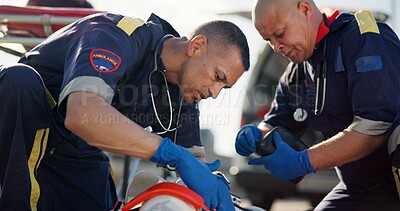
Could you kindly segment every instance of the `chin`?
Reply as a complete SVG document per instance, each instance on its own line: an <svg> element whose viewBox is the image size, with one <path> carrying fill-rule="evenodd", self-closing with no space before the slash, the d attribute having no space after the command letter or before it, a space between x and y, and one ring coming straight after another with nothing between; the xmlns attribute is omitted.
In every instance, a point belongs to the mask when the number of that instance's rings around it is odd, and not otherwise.
<svg viewBox="0 0 400 211"><path fill-rule="evenodd" d="M303 62L307 60L303 58L289 58L293 63L298 64L302 63Z"/></svg>
<svg viewBox="0 0 400 211"><path fill-rule="evenodd" d="M291 59L292 62L296 64L299 64L303 62L302 60Z"/></svg>
<svg viewBox="0 0 400 211"><path fill-rule="evenodd" d="M309 58L305 58L308 56L302 55L293 55L293 56L292 58L288 57L287 58L291 61L296 64L299 64L307 60Z"/></svg>
<svg viewBox="0 0 400 211"><path fill-rule="evenodd" d="M184 97L184 102L189 103L193 103L196 99L192 96L190 97Z"/></svg>

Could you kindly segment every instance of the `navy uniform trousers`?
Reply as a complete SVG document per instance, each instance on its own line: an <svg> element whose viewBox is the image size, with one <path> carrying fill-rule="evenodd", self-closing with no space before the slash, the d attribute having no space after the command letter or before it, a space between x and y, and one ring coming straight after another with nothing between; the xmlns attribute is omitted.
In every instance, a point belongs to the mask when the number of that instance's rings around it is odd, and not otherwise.
<svg viewBox="0 0 400 211"><path fill-rule="evenodd" d="M51 118L52 114L51 95L48 95L39 74L33 68L19 63L18 65L0 67L0 211L18 210L110 210L116 201L115 188L111 176L99 174L99 172L109 172L109 169L104 169L106 165L100 165L96 162L81 160L67 153L74 148L68 143L58 149L51 146L51 139L52 127ZM110 161L105 157L102 164L106 164Z"/></svg>

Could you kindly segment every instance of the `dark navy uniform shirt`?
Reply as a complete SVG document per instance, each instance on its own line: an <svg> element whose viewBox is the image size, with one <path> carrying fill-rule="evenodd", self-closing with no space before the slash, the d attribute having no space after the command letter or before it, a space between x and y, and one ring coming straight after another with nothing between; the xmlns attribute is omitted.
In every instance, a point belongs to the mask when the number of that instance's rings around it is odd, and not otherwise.
<svg viewBox="0 0 400 211"><path fill-rule="evenodd" d="M322 132L326 140L346 128L368 135L379 135L387 132L398 113L400 109L400 65L398 61L400 57L400 43L398 38L391 28L383 23L376 23L363 12L360 17L344 13L339 15L329 26L329 33L318 43L310 60L301 65L309 66L299 73L299 80L300 91L296 92L296 80L290 78L293 68L291 63L281 78L278 86L271 110L265 117L265 123L275 126L279 125L287 127L294 132L298 132L308 128ZM381 149L362 159L339 167L339 176L348 187L372 187L377 184L390 169L386 146ZM327 68L326 97L323 112L319 115L314 115L314 108L316 97L316 79L314 74L323 57L325 41L326 39L326 49L325 56ZM293 118L293 114L299 106L308 112L308 118L303 122L296 122ZM323 88L323 82L321 77L319 104L321 108Z"/></svg>
<svg viewBox="0 0 400 211"><path fill-rule="evenodd" d="M27 53L19 62L33 66L41 75L47 88L58 103L58 107L54 113L55 125L57 137L52 138L66 140L72 143L81 152L99 150L89 146L81 139L65 129L64 122L66 101L68 94L77 91L86 91L98 94L119 111L143 127L152 126L154 131L163 131L157 122L153 111L149 93L148 76L154 67L153 60L153 52L158 41L166 34L179 35L166 21L152 14L149 19L145 22L137 18L132 18L109 13L93 15L75 22L51 35L48 39ZM177 135L177 143L186 147L190 147L194 145L201 145L199 134L198 109L194 103L183 103ZM154 96L158 112L162 122L167 126L170 118L169 107L163 79L161 74L155 73L152 78ZM174 111L172 128L176 127L177 114L179 103L179 88L175 85L169 84L172 102ZM98 122L111 123L118 120L111 116L98 116ZM169 132L164 135L174 140L174 132ZM158 67L164 71L161 59L158 59Z"/></svg>

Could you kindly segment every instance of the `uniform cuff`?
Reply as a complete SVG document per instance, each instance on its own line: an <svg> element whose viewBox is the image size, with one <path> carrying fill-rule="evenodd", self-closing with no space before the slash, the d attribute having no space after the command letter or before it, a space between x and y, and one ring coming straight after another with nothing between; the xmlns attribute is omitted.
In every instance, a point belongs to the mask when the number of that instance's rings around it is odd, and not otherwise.
<svg viewBox="0 0 400 211"><path fill-rule="evenodd" d="M66 85L60 94L59 99L59 103L57 104L61 105L61 102L70 94L74 92L88 92L93 93L99 95L104 98L107 103L111 104L112 100L114 96L114 92L112 88L107 84L106 84L104 80L98 77L90 76L83 76L75 78Z"/></svg>
<svg viewBox="0 0 400 211"><path fill-rule="evenodd" d="M387 122L380 121L376 121L362 118L363 117L355 116L352 123L348 128L348 129L367 135L380 135L386 132L389 130L392 124Z"/></svg>
<svg viewBox="0 0 400 211"><path fill-rule="evenodd" d="M186 149L190 151L195 157L199 159L200 158L205 158L205 151L203 146L195 146L194 144L194 146L187 148Z"/></svg>
<svg viewBox="0 0 400 211"><path fill-rule="evenodd" d="M262 129L263 130L267 130L269 131L273 129L274 127L274 126L270 124L265 122L262 122L258 124L258 128Z"/></svg>

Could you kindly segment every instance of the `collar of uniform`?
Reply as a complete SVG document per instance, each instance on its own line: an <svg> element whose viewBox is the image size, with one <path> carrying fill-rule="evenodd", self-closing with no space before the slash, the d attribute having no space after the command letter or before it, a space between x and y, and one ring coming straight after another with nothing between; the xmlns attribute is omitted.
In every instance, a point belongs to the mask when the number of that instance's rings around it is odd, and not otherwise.
<svg viewBox="0 0 400 211"><path fill-rule="evenodd" d="M335 19L336 19L340 12L338 11L340 10L335 10L330 14L326 14L325 13L324 18L321 22L319 26L318 32L315 45L316 44L318 44L329 32L329 28L328 28ZM325 14L327 18L325 20Z"/></svg>
<svg viewBox="0 0 400 211"><path fill-rule="evenodd" d="M152 13L149 19L149 21L156 19L162 27L164 35L165 34L171 34L176 37L180 37L179 33L174 29L171 24L162 18L153 13Z"/></svg>

